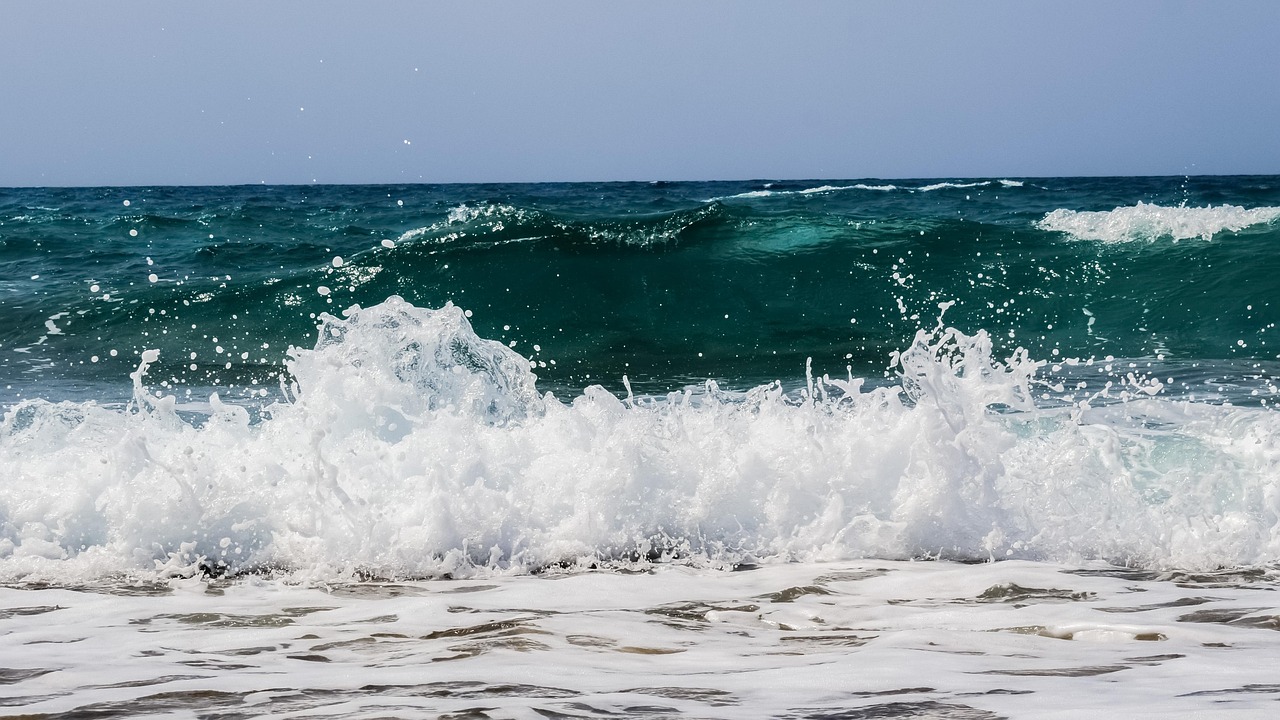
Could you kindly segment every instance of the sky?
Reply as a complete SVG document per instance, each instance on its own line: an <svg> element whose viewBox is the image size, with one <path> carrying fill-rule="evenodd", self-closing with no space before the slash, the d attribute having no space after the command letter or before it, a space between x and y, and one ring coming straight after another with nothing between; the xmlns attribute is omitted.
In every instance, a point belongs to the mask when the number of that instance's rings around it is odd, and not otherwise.
<svg viewBox="0 0 1280 720"><path fill-rule="evenodd" d="M1112 175L1280 174L1280 3L1275 0L1159 1L809 1L429 2L232 1L207 3L70 0L6 0L0 22L0 186L291 183L355 183L985 177Z"/></svg>

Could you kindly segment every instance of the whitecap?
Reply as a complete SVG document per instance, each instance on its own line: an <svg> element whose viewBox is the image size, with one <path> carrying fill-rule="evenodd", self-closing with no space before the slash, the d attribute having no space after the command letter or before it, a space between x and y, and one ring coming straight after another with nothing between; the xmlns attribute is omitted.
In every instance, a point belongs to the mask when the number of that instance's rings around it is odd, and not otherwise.
<svg viewBox="0 0 1280 720"><path fill-rule="evenodd" d="M964 183L943 182L922 186L914 189L918 192L929 192L947 188L960 189L971 188L985 186L992 184L990 181L978 181L980 182Z"/></svg>
<svg viewBox="0 0 1280 720"><path fill-rule="evenodd" d="M1081 211L1059 209L1049 212L1035 225L1042 230L1062 232L1075 239L1100 241L1106 243L1120 243L1168 237L1177 240L1196 238L1207 240L1224 231L1237 232L1249 226L1271 223L1280 217L1280 207L1264 207L1248 209L1232 205L1197 207L1178 206L1168 207L1140 202L1133 206L1121 206L1109 211Z"/></svg>

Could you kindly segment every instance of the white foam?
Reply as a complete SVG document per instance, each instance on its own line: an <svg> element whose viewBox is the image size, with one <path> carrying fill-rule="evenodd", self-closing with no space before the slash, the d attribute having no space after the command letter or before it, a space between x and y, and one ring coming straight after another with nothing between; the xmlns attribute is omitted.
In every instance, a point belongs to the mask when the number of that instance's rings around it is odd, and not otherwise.
<svg viewBox="0 0 1280 720"><path fill-rule="evenodd" d="M423 717L476 715L480 703L489 717L931 717L935 718L1190 717L1272 717L1277 698L1274 577L1237 575L1162 580L1140 573L1017 562L970 565L878 561L840 563L780 563L746 572L722 573L668 565L646 573L581 573L382 584L298 585L250 578L233 583L180 579L135 588L119 582L116 594L55 588L0 588L0 656L5 658L4 700L28 717L136 716Z"/></svg>
<svg viewBox="0 0 1280 720"><path fill-rule="evenodd" d="M1246 208L1230 205L1199 207L1168 207L1139 202L1136 206L1122 206L1110 211L1081 211L1058 209L1050 212L1036 224L1040 229L1065 233L1075 239L1115 243L1155 240L1164 236L1176 240L1199 238L1209 241L1215 235L1224 231L1237 232L1249 226L1270 223L1280 217L1280 207Z"/></svg>
<svg viewBox="0 0 1280 720"><path fill-rule="evenodd" d="M149 356L136 374L136 402L128 412L84 404L25 401L8 410L0 426L0 578L187 572L197 564L224 563L236 569L275 567L322 579L364 572L387 576L519 572L555 564L654 558L721 566L754 560L941 557L1042 559L1069 562L1100 558L1139 566L1196 568L1274 563L1280 556L1280 494L1274 492L1272 448L1280 443L1280 418L1266 410L1196 405L1137 395L1119 413L1102 408L1036 409L1031 399L1038 364L1023 353L996 362L986 333L923 332L895 359L901 385L863 393L861 380L812 378L804 397L788 397L774 385L731 396L714 387L661 399L619 399L598 385L567 401L537 394L529 361L501 344L476 337L460 308L425 310L393 297L379 306L351 309L344 320L324 315L316 349L291 351L292 403L272 406L263 422L251 424L247 411L211 396L209 420L195 426L178 418L173 397L157 399L143 384Z"/></svg>
<svg viewBox="0 0 1280 720"><path fill-rule="evenodd" d="M476 715L477 704L493 717L597 716L778 717L1013 717L1048 720L1066 716L1271 717L1277 696L1274 579L1228 575L1168 582L1139 574L1021 562L971 565L878 561L834 564L778 564L740 574L666 566L647 573L585 573L395 584L300 585L249 579L233 584L179 578L109 594L57 588L1 589L0 656L6 657L5 699L31 716L130 716L408 717Z"/></svg>

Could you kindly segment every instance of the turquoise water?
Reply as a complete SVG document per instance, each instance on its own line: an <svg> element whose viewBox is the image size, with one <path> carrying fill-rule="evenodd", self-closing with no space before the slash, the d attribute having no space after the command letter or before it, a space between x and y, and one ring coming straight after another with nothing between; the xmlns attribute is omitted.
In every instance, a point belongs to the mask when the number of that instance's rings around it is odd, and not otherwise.
<svg viewBox="0 0 1280 720"><path fill-rule="evenodd" d="M153 375L181 388L277 389L287 347L313 345L318 315L399 296L422 308L452 302L468 311L479 336L502 341L535 361L539 387L565 394L596 383L620 393L625 374L636 392L662 393L709 379L739 390L774 380L798 387L810 357L814 373L880 378L919 328L932 328L947 301L946 323L968 332L988 330L1000 356L1022 346L1035 358L1132 358L1175 381L1167 392L1200 392L1252 403L1280 357L1273 326L1280 315L1280 225L1265 211L1280 206L1280 177L835 181L607 184L0 189L0 396L126 400L141 350L161 350ZM1053 212L1108 214L1097 237L1050 227Z"/></svg>
<svg viewBox="0 0 1280 720"><path fill-rule="evenodd" d="M729 567L781 560L1000 558L1202 570L1273 565L1280 556L1280 508L1273 469L1280 454L1276 328L1280 303L1280 177L1232 177L434 186L11 189L0 191L0 468L0 579L168 573L290 573L324 577L414 578L667 561Z"/></svg>
<svg viewBox="0 0 1280 720"><path fill-rule="evenodd" d="M759 182L581 185L0 189L0 645L0 706L31 717L512 717L1050 718L1068 709L1108 716L1274 716L1280 562L1280 418L1276 397L1280 177Z"/></svg>

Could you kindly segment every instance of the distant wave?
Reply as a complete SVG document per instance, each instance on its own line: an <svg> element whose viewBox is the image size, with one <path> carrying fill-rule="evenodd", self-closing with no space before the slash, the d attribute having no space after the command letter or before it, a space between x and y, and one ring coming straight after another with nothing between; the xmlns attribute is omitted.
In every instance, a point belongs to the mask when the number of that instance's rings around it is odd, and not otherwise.
<svg viewBox="0 0 1280 720"><path fill-rule="evenodd" d="M954 188L964 189L992 185L993 183L989 181L979 181L981 182L961 183L944 182L932 184L915 188L915 190L922 192L929 192L941 189Z"/></svg>
<svg viewBox="0 0 1280 720"><path fill-rule="evenodd" d="M1136 206L1118 207L1110 211L1081 211L1058 209L1049 212L1035 225L1042 230L1063 232L1076 239L1118 243L1170 237L1175 240L1198 238L1208 240L1218 233L1226 231L1236 232L1250 226L1269 223L1280 217L1280 207L1265 207L1249 209L1231 205L1200 207L1167 207L1139 202Z"/></svg>
<svg viewBox="0 0 1280 720"><path fill-rule="evenodd" d="M898 189L895 185L876 185L856 184L851 186L832 186L828 185L800 190L796 194L814 194L848 190L887 191L892 191Z"/></svg>
<svg viewBox="0 0 1280 720"><path fill-rule="evenodd" d="M480 203L460 205L450 209L446 218L426 226L403 231L390 247L416 242L438 244L468 242L488 245L553 238L586 243L608 243L631 246L655 246L677 241L682 234L694 226L724 218L723 207L714 204L668 213L639 216L624 219L604 218L589 220L563 218L543 211L505 204Z"/></svg>
<svg viewBox="0 0 1280 720"><path fill-rule="evenodd" d="M707 202L715 202L724 200L757 198L781 196L810 195L852 190L877 191L891 191L899 189L896 185L869 185L860 183L855 185L841 186L826 185L798 190L774 190L768 189L751 191L708 199Z"/></svg>
<svg viewBox="0 0 1280 720"><path fill-rule="evenodd" d="M943 189L964 189L997 185L1009 188L1024 187L1024 182L1015 180L1002 179L991 181L987 180L964 183L942 182L916 187L903 186L891 184L871 185L861 183L850 185L825 185L797 190L780 190L766 189L749 191L732 195L709 198L708 202L737 199L746 199L785 196L810 195L855 190L881 192L903 191L908 192L930 192Z"/></svg>
<svg viewBox="0 0 1280 720"><path fill-rule="evenodd" d="M992 181L978 181L965 183L943 182L928 185L909 189L920 192L929 192L942 189L965 189L977 187L984 187L997 185L1007 188L1015 188L1022 187L1026 184L1022 181L1006 179L1000 179Z"/></svg>

